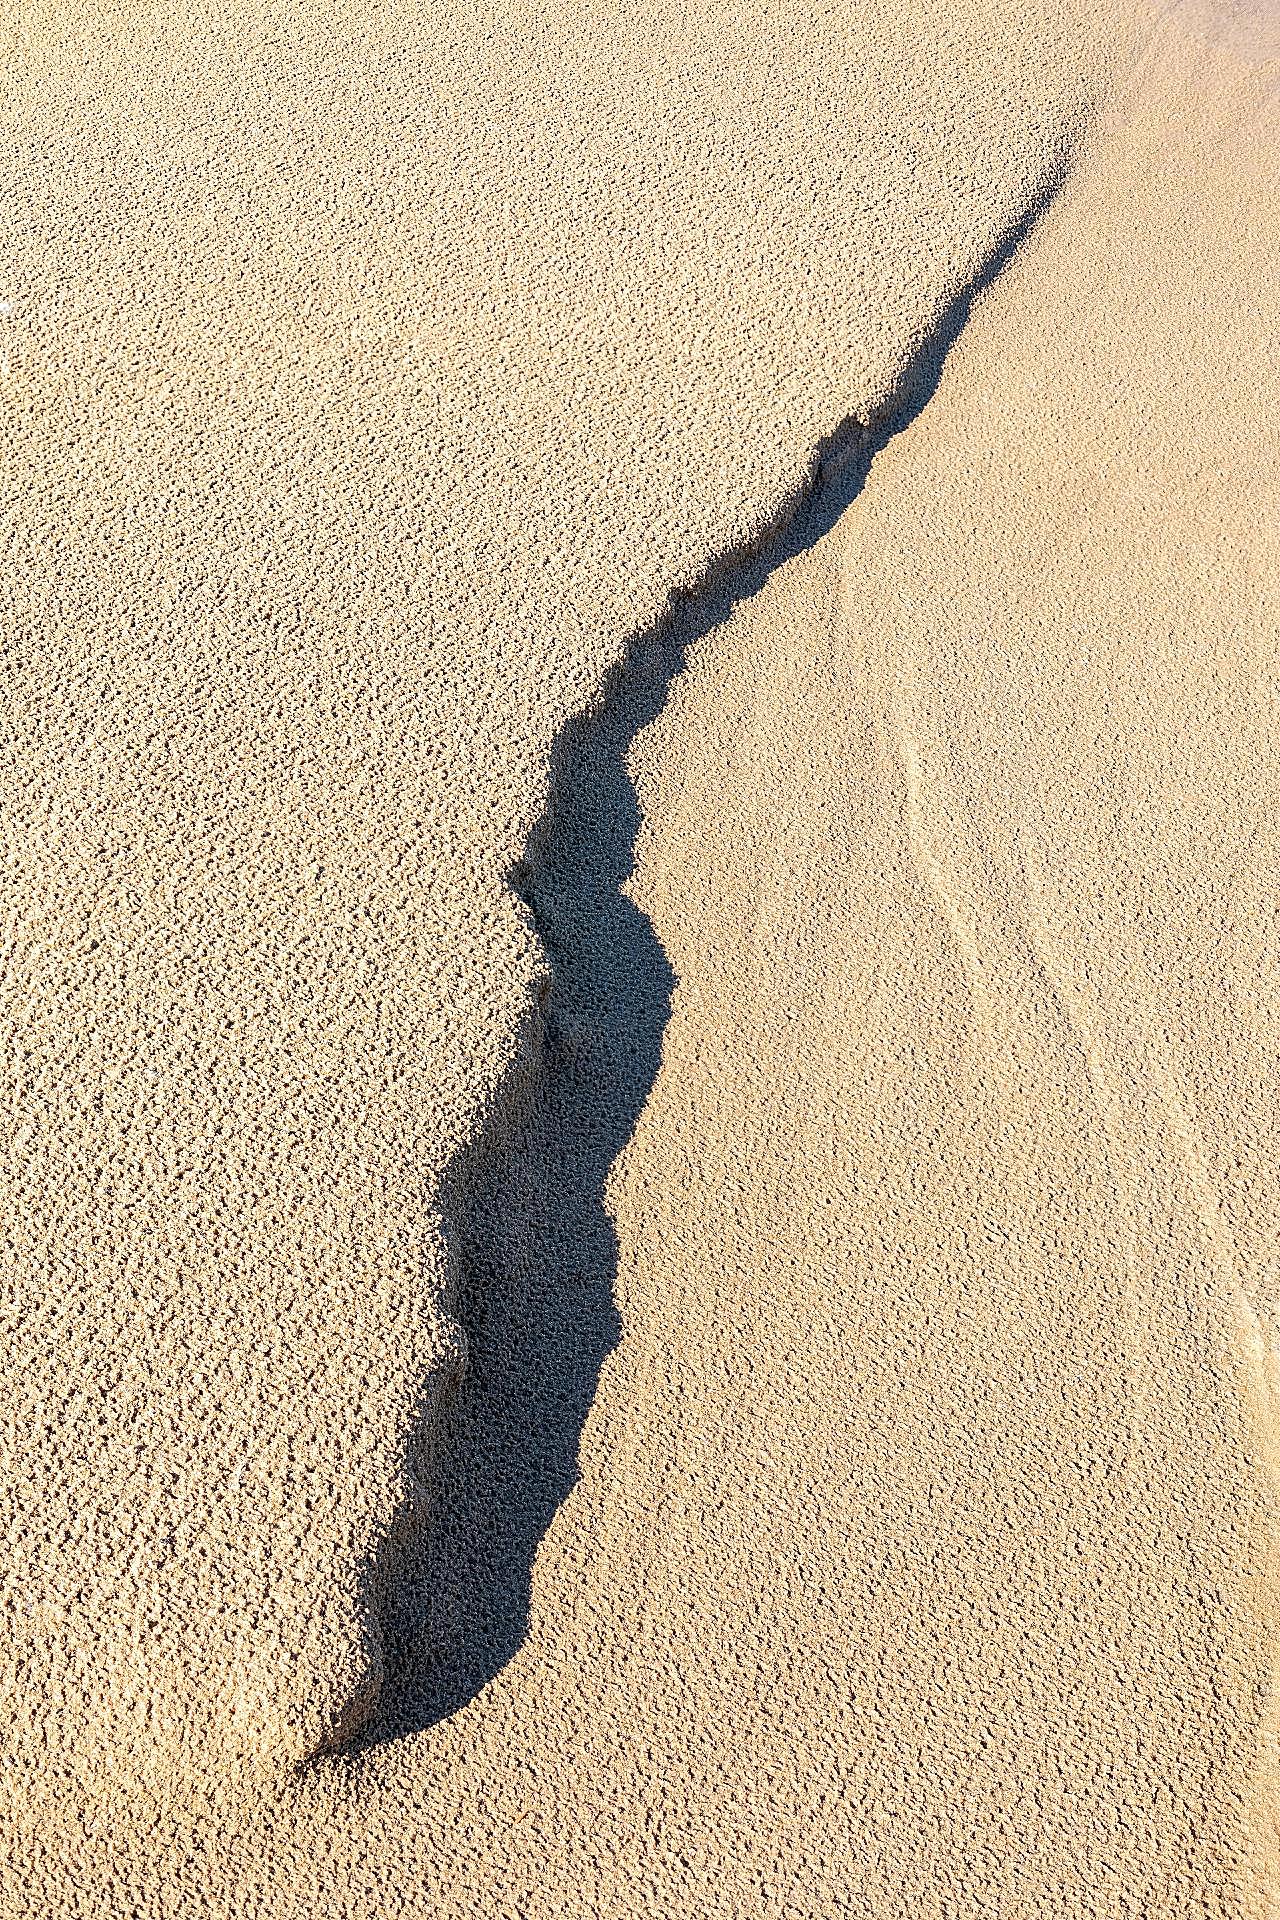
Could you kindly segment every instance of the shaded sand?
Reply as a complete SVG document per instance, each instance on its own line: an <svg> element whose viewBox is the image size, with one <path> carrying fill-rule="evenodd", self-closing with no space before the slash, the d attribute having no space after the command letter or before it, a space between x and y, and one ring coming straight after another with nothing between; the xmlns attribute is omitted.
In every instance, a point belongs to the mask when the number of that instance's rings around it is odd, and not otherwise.
<svg viewBox="0 0 1280 1920"><path fill-rule="evenodd" d="M542 805L551 740L673 588L764 522L803 480L818 439L883 398L939 305L1020 209L1083 123L1111 44L1086 7L1045 24L1034 7L892 4L848 9L537 9L395 5L21 7L5 25L3 239L6 1057L13 1062L4 1195L12 1396L4 1461L5 1783L15 1822L37 1828L81 1801L106 1821L226 1793L245 1767L269 1777L358 1729L384 1681L396 1560L430 1505L440 1409L463 1363L438 1188L522 1043L543 953L504 879Z"/></svg>
<svg viewBox="0 0 1280 1920"><path fill-rule="evenodd" d="M469 630L433 685L473 724L441 794L440 844L471 850L444 887L431 866L442 965L467 962L475 996L450 1001L464 1095L398 1083L422 1032L397 1001L355 1048L351 947L336 947L320 1010L343 1015L327 1072L289 1052L288 1098L333 1104L334 1130L293 1145L288 1109L249 1161L242 1194L298 1155L329 1203L343 1102L388 1090L360 1143L408 1166L452 1223L451 1264L395 1318L370 1278L323 1301L269 1294L273 1339L260 1346L199 1323L211 1297L245 1314L282 1224L264 1220L257 1264L219 1269L218 1288L180 1268L189 1316L167 1348L150 1325L112 1336L164 1379L162 1418L184 1440L178 1509L264 1569L255 1588L207 1551L200 1578L228 1627L218 1666L189 1618L175 1645L152 1642L133 1695L102 1686L139 1619L137 1593L171 1605L179 1583L162 1524L123 1507L119 1554L74 1594L74 1632L42 1643L52 1662L93 1635L81 1721L61 1665L83 1793L55 1812L39 1798L62 1756L58 1699L24 1697L32 1741L54 1730L6 1870L14 1910L251 1915L1265 1915L1274 1909L1276 1458L1273 1411L1278 1032L1275 981L1275 94L1266 75L1169 23L1143 37L1133 75L1094 128L1060 100L1026 140L1022 197L956 216L962 262L930 208L929 330L909 321L905 271L882 381L792 432L765 380L730 405L714 380L651 438L625 511L689 473L714 393L736 471L716 473L726 546L752 522L723 505L735 483L765 520L806 454L847 412L875 423L829 447L822 483L755 558L634 647L605 709L560 731L609 658L624 602L641 628L659 597L661 539L601 578L627 578L593 635L569 588L599 551L545 552L565 594L562 653L530 617L520 661L540 660L535 725L526 680L502 667L518 614ZM425 1527L380 1548L387 1593L376 1611L386 1672L373 1718L356 1750L276 1788L243 1786L191 1682L225 1670L253 1704L240 1749L302 1751L359 1698L371 1662L349 1575L382 1540L405 1421L455 1311L472 1354L466 1375L423 1458ZM213 1374L239 1368L237 1404L277 1394L282 1454L259 1468L270 1525L250 1502L226 1516L216 1458L221 1428L183 1393L193 1357ZM334 799L334 760L303 758L351 906L376 851L359 840L371 814ZM474 902L515 856L549 753L557 793L514 882L526 906L478 919ZM326 1274L372 1202L294 1230ZM243 817L295 877L298 819L262 800ZM142 1222L107 1251L145 1266L156 1177L131 1188ZM1037 218L1025 217L1068 130L1079 138L1072 170ZM252 674L231 738L252 743L275 708ZM289 1366L322 1353L332 1373L291 1398ZM483 686L494 716L489 760L463 692ZM267 652L261 687L308 654L301 638ZM414 1217L411 1191L377 1193L376 1224ZM341 706L381 665L351 667L322 697ZM385 768L403 783L428 778L389 734ZM194 1771L212 1814L194 1822L175 1783ZM57 1479L24 1509L59 1525ZM517 1017L537 970L551 964L537 1014ZM427 993L425 979L388 969L387 993ZM239 1087L247 1054L210 1056ZM101 1426L107 1457L121 1446L118 1413ZM393 571L404 524L377 549Z"/></svg>

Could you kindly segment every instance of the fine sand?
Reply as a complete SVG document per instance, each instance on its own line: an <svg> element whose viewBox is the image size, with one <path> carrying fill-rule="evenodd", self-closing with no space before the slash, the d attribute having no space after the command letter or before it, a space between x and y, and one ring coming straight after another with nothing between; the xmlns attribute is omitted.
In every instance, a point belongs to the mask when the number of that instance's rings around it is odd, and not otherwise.
<svg viewBox="0 0 1280 1920"><path fill-rule="evenodd" d="M1274 1911L1280 1438L1274 1424L1280 1051L1276 972L1279 34L1265 11L883 4L865 8L432 15L416 6L22 13L5 79L6 632L6 1042L15 1066L6 1211L11 1379L3 1529L5 1912L241 1916L1268 1915Z"/></svg>

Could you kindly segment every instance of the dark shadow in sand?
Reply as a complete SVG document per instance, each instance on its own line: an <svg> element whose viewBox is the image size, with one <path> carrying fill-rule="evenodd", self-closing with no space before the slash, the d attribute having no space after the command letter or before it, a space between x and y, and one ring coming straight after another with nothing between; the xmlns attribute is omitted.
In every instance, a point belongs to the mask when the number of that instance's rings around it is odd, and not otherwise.
<svg viewBox="0 0 1280 1920"><path fill-rule="evenodd" d="M606 1198L607 1175L632 1134L658 1071L675 978L653 926L623 894L641 818L626 763L630 743L659 713L690 648L720 625L780 567L823 537L858 496L875 456L927 404L976 296L990 284L1032 227L1058 184L1055 179L948 310L903 380L891 415L867 432L851 422L827 444L814 482L780 525L749 554L726 560L699 594L681 599L662 627L634 642L600 710L567 726L553 749L552 802L511 882L527 901L551 960L552 982L531 1047L500 1088L482 1137L456 1163L447 1199L460 1278L459 1310L472 1355L434 1462L429 1518L416 1546L400 1554L383 1603L391 1666L377 1717L358 1744L363 1749L426 1728L458 1710L499 1674L526 1639L534 1557L577 1476L579 1443L602 1365L621 1335L614 1293L618 1249Z"/></svg>

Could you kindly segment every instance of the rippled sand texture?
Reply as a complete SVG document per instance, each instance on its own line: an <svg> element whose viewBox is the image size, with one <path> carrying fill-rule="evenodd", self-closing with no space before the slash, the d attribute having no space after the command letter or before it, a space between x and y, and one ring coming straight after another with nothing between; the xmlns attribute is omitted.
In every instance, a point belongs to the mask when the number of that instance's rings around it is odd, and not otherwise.
<svg viewBox="0 0 1280 1920"><path fill-rule="evenodd" d="M825 539L786 567L701 648L636 760L645 831L636 886L679 979L659 1083L617 1177L625 1324L643 1327L648 1357L621 1400L665 1407L644 1479L664 1520L617 1588L663 1594L628 1657L663 1676L646 1698L666 1821L713 1845L710 1784L690 1767L684 1727L705 1714L724 1728L714 1768L761 1876L797 1874L803 1912L1097 1915L1274 1912L1274 1326L1280 1150L1275 896L1280 863L1276 688L1277 406L1266 341L1277 251L1277 118L1214 70L1177 85L1158 70L968 323L926 408L873 462L864 491ZM689 1675L710 1671L709 1706L691 1716Z"/></svg>
<svg viewBox="0 0 1280 1920"><path fill-rule="evenodd" d="M31 457L57 447L47 526L15 580L25 741L11 789L26 1087L14 1211L33 1301L18 1349L29 1421L7 1577L19 1620L9 1904L31 1912L326 1916L1265 1916L1275 1909L1276 1668L1277 696L1276 94L1266 70L1176 17L1142 31L1098 117L1086 44L1014 13L927 22L907 59L900 17L862 9L857 23L769 16L769 93L728 20L689 26L703 62L581 19L486 56L510 89L493 121L395 15L410 80L338 57L317 25L305 65L254 42L280 87L366 77L313 140L304 189L280 185L281 125L249 101L236 148L294 278L249 255L252 299L181 271L164 304L44 334ZM425 235L474 233L472 202L433 225L421 208L475 184L384 102L421 100L424 72L467 125L491 192L568 168L491 246L425 315ZM665 591L783 509L753 555L654 628ZM175 187L151 148L120 219L176 232ZM74 244L75 192L54 178L32 216ZM819 441L851 414L808 502L785 508ZM577 133L516 85L531 50ZM648 183L621 129L642 118L665 160ZM369 1715L353 1751L279 1776ZM627 634L642 633L602 709L591 702ZM129 340L112 384L84 343ZM211 137L174 110L173 152ZM126 284L115 253L82 297ZM460 15L456 48L494 43Z"/></svg>

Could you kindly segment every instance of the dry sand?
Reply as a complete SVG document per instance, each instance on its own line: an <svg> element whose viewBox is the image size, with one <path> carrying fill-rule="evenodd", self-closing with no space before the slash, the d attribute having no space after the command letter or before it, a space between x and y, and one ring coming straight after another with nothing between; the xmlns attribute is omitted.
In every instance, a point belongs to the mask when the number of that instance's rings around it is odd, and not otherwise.
<svg viewBox="0 0 1280 1920"><path fill-rule="evenodd" d="M1206 14L884 7L434 20L413 7L159 20L140 10L21 20L4 105L18 165L4 207L11 542L6 835L14 1153L6 1202L15 1317L6 1565L8 1907L71 1914L1266 1914L1274 1909L1276 1088L1275 359L1277 93L1266 17L1218 33ZM669 591L754 534L757 556L657 621ZM852 416L811 500L794 500L817 446Z"/></svg>

